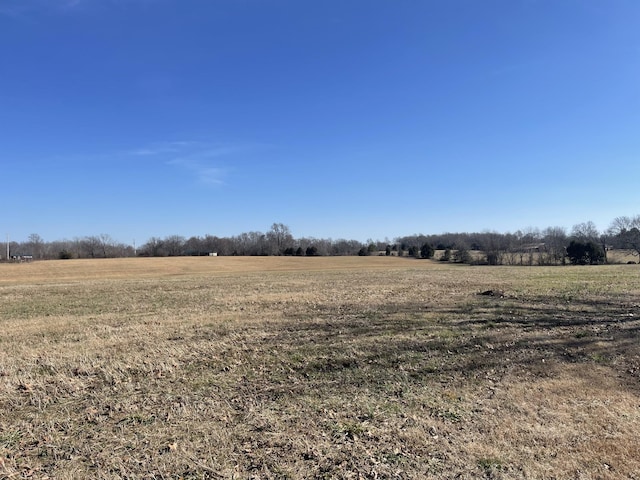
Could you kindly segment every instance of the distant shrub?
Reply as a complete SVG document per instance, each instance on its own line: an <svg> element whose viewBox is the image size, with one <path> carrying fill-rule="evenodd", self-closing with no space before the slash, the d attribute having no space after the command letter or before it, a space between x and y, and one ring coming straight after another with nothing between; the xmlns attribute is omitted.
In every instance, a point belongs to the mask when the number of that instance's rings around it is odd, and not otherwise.
<svg viewBox="0 0 640 480"><path fill-rule="evenodd" d="M471 255L469 251L469 250L464 247L458 247L453 256L454 261L457 263L471 263L472 259Z"/></svg>
<svg viewBox="0 0 640 480"><path fill-rule="evenodd" d="M572 264L577 265L597 264L603 262L605 258L605 254L602 246L592 241L580 241L572 240L570 244L567 248L567 254Z"/></svg>
<svg viewBox="0 0 640 480"><path fill-rule="evenodd" d="M487 264L492 265L499 265L500 261L499 256L496 252L491 252L486 255Z"/></svg>
<svg viewBox="0 0 640 480"><path fill-rule="evenodd" d="M434 256L435 252L434 248L428 243L424 243L420 249L420 254L421 258L431 258Z"/></svg>

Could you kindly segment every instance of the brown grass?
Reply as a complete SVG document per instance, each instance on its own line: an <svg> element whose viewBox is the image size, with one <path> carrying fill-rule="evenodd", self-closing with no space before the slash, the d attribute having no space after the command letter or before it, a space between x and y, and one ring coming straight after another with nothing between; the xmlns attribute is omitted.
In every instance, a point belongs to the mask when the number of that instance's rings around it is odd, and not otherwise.
<svg viewBox="0 0 640 480"><path fill-rule="evenodd" d="M619 249L607 251L607 257L608 261L612 263L616 263L625 264L629 262L638 263L638 254L631 250Z"/></svg>
<svg viewBox="0 0 640 480"><path fill-rule="evenodd" d="M640 479L640 343L640 271L637 266L567 267L468 267L397 258L216 258L56 261L0 266L0 478L160 478L523 478ZM503 297L477 295L488 289L504 292Z"/></svg>

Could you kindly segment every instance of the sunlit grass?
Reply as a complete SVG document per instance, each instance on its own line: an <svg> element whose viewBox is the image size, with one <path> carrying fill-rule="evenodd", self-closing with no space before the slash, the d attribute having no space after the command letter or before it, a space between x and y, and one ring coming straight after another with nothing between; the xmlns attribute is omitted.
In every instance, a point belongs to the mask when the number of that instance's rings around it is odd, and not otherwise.
<svg viewBox="0 0 640 480"><path fill-rule="evenodd" d="M247 478L481 478L632 478L640 469L639 354L640 271L632 265L589 267L470 267L396 258L222 258L146 259L54 262L0 266L0 478ZM491 288L505 293L494 298L478 294Z"/></svg>

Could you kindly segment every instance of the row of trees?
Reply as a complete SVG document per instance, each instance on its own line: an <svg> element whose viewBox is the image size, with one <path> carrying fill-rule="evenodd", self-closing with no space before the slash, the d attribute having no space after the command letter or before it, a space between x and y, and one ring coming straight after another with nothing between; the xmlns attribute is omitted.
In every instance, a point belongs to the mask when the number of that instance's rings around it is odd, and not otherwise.
<svg viewBox="0 0 640 480"><path fill-rule="evenodd" d="M265 233L257 231L248 232L230 237L221 237L210 235L188 238L177 236L172 236L164 238L152 238L138 249L138 255L147 256L207 255L213 252L225 256L233 255L246 256L294 255L301 256L356 255L363 245L360 241L342 239L336 240L310 238L306 237L295 239L291 233L289 227L281 223L274 223L269 231Z"/></svg>
<svg viewBox="0 0 640 480"><path fill-rule="evenodd" d="M8 251L10 257L18 257L31 256L35 259L78 258L105 258L126 257L135 256L135 247L117 241L107 234L78 238L71 240L60 240L47 242L38 234L30 234L27 241L21 242L11 241L2 252Z"/></svg>
<svg viewBox="0 0 640 480"><path fill-rule="evenodd" d="M220 237L213 235L187 238L177 235L161 238L153 237L138 248L118 242L106 234L60 241L46 242L37 234L33 234L24 242L12 242L7 246L12 256L31 256L35 259L74 258L106 258L111 257L207 255L214 252L220 255L295 255L299 256L356 255L380 254L432 258L436 250L442 251L438 258L442 260L465 263L475 262L493 265L555 265L569 262L578 264L606 262L608 249L626 249L640 256L640 215L633 217L616 217L606 231L600 232L593 222L575 224L569 233L564 227L550 227L543 230L533 229L511 233L486 232L476 233L446 233L435 235L418 234L396 238L394 242L388 240L363 242L342 239L294 238L288 226L275 222L267 232L253 231L230 237Z"/></svg>
<svg viewBox="0 0 640 480"><path fill-rule="evenodd" d="M604 232L600 232L592 221L574 225L569 233L564 227L550 227L543 230L533 229L511 233L484 232L480 233L447 233L436 235L417 235L402 237L397 240L403 249L425 244L431 245L440 250L452 251L464 262L473 261L495 265L556 265L568 262L575 264L592 264L607 262L607 252L613 249L624 249L640 257L640 215L633 217L617 217ZM470 251L483 252L480 256L476 255L469 258L466 252Z"/></svg>
<svg viewBox="0 0 640 480"><path fill-rule="evenodd" d="M189 256L208 255L214 252L222 256L236 255L245 256L268 255L300 255L304 256L355 255L365 246L361 241L340 239L336 240L304 237L295 239L291 233L289 227L281 223L274 223L269 231L265 233L257 231L248 232L230 237L219 237L214 235L196 236L188 238L178 235L173 235L162 238L154 236L140 246L119 243L107 234L47 242L39 234L31 234L25 242L10 241L8 248L11 257L31 256L35 259L104 258L143 256L163 257L168 256Z"/></svg>

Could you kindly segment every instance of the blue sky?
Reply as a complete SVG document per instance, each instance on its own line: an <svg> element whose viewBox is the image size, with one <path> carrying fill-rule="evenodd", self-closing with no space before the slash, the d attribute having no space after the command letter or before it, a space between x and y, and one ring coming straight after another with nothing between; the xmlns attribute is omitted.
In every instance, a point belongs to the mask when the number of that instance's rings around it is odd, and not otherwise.
<svg viewBox="0 0 640 480"><path fill-rule="evenodd" d="M411 234L492 230L504 232L593 221L604 230L615 216L640 214L640 3L636 0L113 0L0 0L0 165L2 173L0 232L20 241L37 232L47 241L106 233L119 241L140 243L153 236L233 235L252 230L267 231L273 222L288 224L295 237L382 239Z"/></svg>

